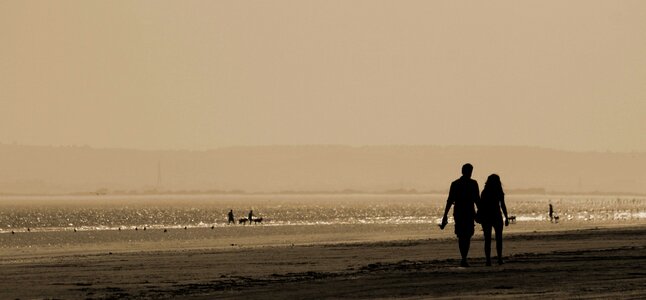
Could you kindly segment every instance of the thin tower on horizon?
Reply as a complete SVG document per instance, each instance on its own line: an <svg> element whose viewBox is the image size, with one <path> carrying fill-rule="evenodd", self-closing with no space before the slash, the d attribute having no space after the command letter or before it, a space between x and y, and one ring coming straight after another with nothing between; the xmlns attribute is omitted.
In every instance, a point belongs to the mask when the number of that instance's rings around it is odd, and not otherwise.
<svg viewBox="0 0 646 300"><path fill-rule="evenodd" d="M161 189L162 178L161 167L161 162L162 161L158 160L158 164L157 181L157 188L158 190Z"/></svg>

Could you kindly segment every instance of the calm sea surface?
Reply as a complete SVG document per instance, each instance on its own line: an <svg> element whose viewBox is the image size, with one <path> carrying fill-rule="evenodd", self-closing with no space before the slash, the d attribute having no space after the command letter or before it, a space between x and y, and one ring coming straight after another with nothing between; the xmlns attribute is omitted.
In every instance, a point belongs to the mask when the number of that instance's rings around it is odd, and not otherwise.
<svg viewBox="0 0 646 300"><path fill-rule="evenodd" d="M227 212L232 208L236 219L245 218L252 209L256 218L263 218L263 226L366 224L430 224L439 223L447 195L178 195L114 196L99 196L0 196L0 233L31 231L109 230L140 228L221 227L227 226ZM518 222L547 222L548 203L552 203L561 222L600 222L607 221L620 222L646 219L646 197L614 196L557 196L513 195L506 198L509 214L517 217Z"/></svg>

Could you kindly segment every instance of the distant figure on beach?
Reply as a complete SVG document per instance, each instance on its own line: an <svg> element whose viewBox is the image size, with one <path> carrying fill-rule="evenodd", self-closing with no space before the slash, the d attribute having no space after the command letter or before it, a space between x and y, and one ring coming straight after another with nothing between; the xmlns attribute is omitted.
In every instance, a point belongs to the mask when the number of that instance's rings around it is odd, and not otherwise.
<svg viewBox="0 0 646 300"><path fill-rule="evenodd" d="M231 223L235 224L234 215L232 210L231 209L228 213L228 224L232 224Z"/></svg>
<svg viewBox="0 0 646 300"><path fill-rule="evenodd" d="M550 202L549 204L549 214L550 222L553 222L554 221L553 210L553 206Z"/></svg>
<svg viewBox="0 0 646 300"><path fill-rule="evenodd" d="M486 259L486 265L491 267L491 240L492 226L495 231L496 246L498 261L499 265L503 264L502 254L503 244L502 236L503 226L503 214L505 218L504 222L505 226L509 225L507 210L504 199L504 194L499 175L493 174L488 177L483 189L479 203L477 203L479 220L482 226L484 237L484 248Z"/></svg>
<svg viewBox="0 0 646 300"><path fill-rule="evenodd" d="M452 205L455 205L453 212L455 227L455 233L458 238L460 251L462 259L460 265L463 267L468 267L467 257L470 246L470 240L474 233L476 211L475 210L475 205L479 200L479 188L477 182L471 178L473 166L468 163L462 166L462 177L456 180L451 183L450 189L442 221L440 228L443 229L448 223L447 215Z"/></svg>
<svg viewBox="0 0 646 300"><path fill-rule="evenodd" d="M249 215L248 213L248 218L250 225L253 221L253 210L250 210Z"/></svg>

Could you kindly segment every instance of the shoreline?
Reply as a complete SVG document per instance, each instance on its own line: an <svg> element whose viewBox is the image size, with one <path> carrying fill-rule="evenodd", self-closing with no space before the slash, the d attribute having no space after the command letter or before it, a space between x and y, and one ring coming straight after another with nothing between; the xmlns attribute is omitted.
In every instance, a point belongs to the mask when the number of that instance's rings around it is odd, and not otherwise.
<svg viewBox="0 0 646 300"><path fill-rule="evenodd" d="M17 232L13 234L6 232L0 235L0 265L10 259L29 259L33 257L64 256L71 253L78 254L103 254L107 253L176 250L189 251L195 249L210 249L222 251L268 247L276 247L347 244L351 243L392 242L402 241L450 239L454 238L452 222L444 231L439 229L436 224L421 223L423 224L341 224L273 226L263 225L234 225L212 229L208 227L174 228L165 233L163 228L154 228L146 230L112 230L50 231ZM639 220L618 223L598 222L564 222L560 223L538 222L520 222L504 228L505 238L515 235L540 234L552 234L556 232L567 232L583 230L646 227L646 220ZM476 224L474 239L482 241L482 233L480 225Z"/></svg>
<svg viewBox="0 0 646 300"><path fill-rule="evenodd" d="M268 299L349 298L360 299L379 298L475 297L484 295L488 297L600 297L643 298L646 294L646 273L635 267L646 264L646 224L633 226L604 226L567 230L511 233L505 235L505 266L484 267L482 235L474 237L470 253L471 268L458 268L457 243L452 234L433 238L316 243L296 245L268 245L253 247L170 249L153 249L106 253L82 252L38 255L12 259L5 256L0 259L0 298L72 298L150 298L233 299L258 295ZM453 291L448 287L467 281L474 285ZM503 283L491 282L490 273L501 278ZM565 279L572 284L559 285Z"/></svg>

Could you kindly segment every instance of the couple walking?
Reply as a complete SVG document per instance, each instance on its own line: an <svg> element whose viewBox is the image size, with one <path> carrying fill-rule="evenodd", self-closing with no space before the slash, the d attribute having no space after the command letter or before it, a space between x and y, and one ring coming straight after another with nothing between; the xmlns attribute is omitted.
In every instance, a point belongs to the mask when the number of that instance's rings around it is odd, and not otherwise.
<svg viewBox="0 0 646 300"><path fill-rule="evenodd" d="M503 222L502 213L505 218L504 223L505 227L509 224L506 206L504 200L504 194L499 176L495 174L490 175L481 194L479 192L478 182L471 178L473 166L467 163L462 168L462 177L452 182L449 193L442 221L440 228L444 229L448 222L447 217L449 211L452 205L454 206L453 214L455 223L455 233L458 237L460 253L462 258L461 263L461 267L468 267L467 257L470 246L471 237L473 236L476 221L482 225L484 236L484 246L487 267L491 265L491 238L492 228L495 232L496 246L499 264L503 264L502 255L502 240ZM477 206L478 211L476 212L474 205Z"/></svg>

